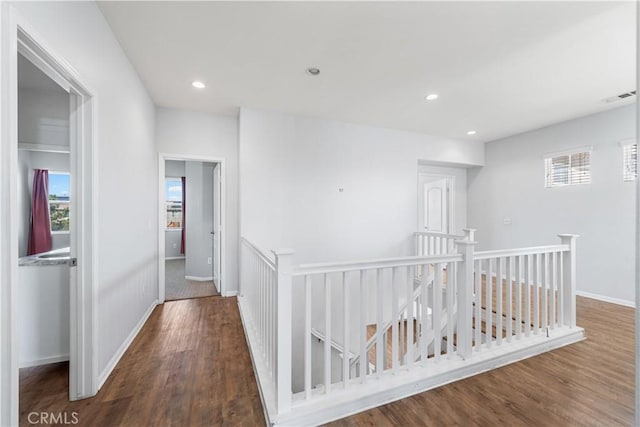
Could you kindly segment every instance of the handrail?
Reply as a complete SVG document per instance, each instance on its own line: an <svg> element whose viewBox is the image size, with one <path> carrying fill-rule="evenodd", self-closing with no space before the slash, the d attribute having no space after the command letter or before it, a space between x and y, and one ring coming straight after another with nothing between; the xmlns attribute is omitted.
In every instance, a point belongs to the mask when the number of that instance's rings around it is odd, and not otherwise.
<svg viewBox="0 0 640 427"><path fill-rule="evenodd" d="M458 239L464 239L465 235L460 235L441 233L425 231L418 231L414 232L414 236L416 236L420 235L425 236L430 236L447 238Z"/></svg>
<svg viewBox="0 0 640 427"><path fill-rule="evenodd" d="M304 264L293 268L292 272L292 276L298 276L316 274L341 272L387 268L410 266L415 266L427 264L447 263L454 262L460 262L464 259L461 254L448 254L446 255L424 256L414 256L367 260L329 263Z"/></svg>
<svg viewBox="0 0 640 427"><path fill-rule="evenodd" d="M266 263L273 269L275 270L275 261L270 258L266 253L257 247L244 237L241 237L241 241L244 243L254 252Z"/></svg>
<svg viewBox="0 0 640 427"><path fill-rule="evenodd" d="M314 328L311 329L311 334L318 339L324 341L326 340L326 336L320 331ZM331 347L332 347L341 353L345 352L344 351L344 347L332 339L330 342ZM348 355L349 359L353 359L357 355L352 352L348 350Z"/></svg>
<svg viewBox="0 0 640 427"><path fill-rule="evenodd" d="M545 246L499 250L479 251L474 253L474 260L483 260L501 257L528 255L556 252L562 252L569 251L570 249L569 245L553 245L549 246Z"/></svg>
<svg viewBox="0 0 640 427"><path fill-rule="evenodd" d="M376 342L378 331L370 337L366 344L366 350L368 351L372 349ZM382 334L385 334L393 325L399 319L392 319L383 326L382 330ZM422 287L417 287L414 291L411 301L413 303L418 296L421 295ZM399 308L398 313L402 314L407 308L409 301L406 301L404 305ZM351 362L351 366L359 362L360 356L361 355L357 355ZM427 281L428 285L434 280L432 275Z"/></svg>

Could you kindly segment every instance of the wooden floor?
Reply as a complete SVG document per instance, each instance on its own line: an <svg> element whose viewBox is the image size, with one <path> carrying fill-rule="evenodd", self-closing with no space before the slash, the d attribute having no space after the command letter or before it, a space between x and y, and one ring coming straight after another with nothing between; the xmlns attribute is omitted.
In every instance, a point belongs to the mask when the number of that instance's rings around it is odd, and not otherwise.
<svg viewBox="0 0 640 427"><path fill-rule="evenodd" d="M26 369L21 371L21 425L29 425L25 416L32 411L59 411L78 412L79 426L209 426L264 425L262 410L235 298L212 297L171 302L157 308L98 395L91 399L69 403L66 395L67 379L65 365ZM578 297L578 323L586 329L587 340L564 348L439 388L335 422L333 426L575 426L633 426L634 379L633 309Z"/></svg>
<svg viewBox="0 0 640 427"><path fill-rule="evenodd" d="M46 367L23 369L20 373L20 425L29 425L28 416L30 412L67 412L67 419L72 420L72 413L77 411L78 425L95 427L112 426L142 427L147 426L253 426L265 424L263 412L235 298L210 297L169 302L157 307L96 397L75 402L67 402L68 375L66 363Z"/></svg>

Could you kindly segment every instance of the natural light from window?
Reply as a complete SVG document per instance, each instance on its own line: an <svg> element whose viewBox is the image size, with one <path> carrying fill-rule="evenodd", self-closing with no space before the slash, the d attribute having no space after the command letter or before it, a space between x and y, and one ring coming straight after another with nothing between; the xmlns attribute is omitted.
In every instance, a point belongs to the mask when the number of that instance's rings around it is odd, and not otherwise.
<svg viewBox="0 0 640 427"><path fill-rule="evenodd" d="M166 219L166 229L182 229L182 187L181 178L166 178L165 181Z"/></svg>
<svg viewBox="0 0 640 427"><path fill-rule="evenodd" d="M69 232L70 190L70 175L67 173L53 172L49 172L48 176L49 182L49 204L51 231L60 233Z"/></svg>

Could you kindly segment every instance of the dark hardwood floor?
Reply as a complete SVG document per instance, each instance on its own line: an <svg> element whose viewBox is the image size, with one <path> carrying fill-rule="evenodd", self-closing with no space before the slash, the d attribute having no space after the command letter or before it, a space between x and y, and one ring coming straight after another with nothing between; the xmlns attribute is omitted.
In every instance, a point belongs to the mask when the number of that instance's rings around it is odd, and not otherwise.
<svg viewBox="0 0 640 427"><path fill-rule="evenodd" d="M247 426L264 425L263 413L235 298L212 297L171 302L157 307L128 351L96 397L76 402L67 402L67 367L63 364L21 370L21 425L30 425L26 416L33 411L77 413L80 426ZM634 379L633 309L578 297L578 323L586 329L588 339L582 342L337 421L333 426L575 426L633 426Z"/></svg>
<svg viewBox="0 0 640 427"><path fill-rule="evenodd" d="M235 298L210 297L169 302L157 307L96 397L75 402L67 402L68 368L66 364L58 364L20 370L20 425L30 425L28 417L29 412L67 413L67 419L72 420L72 413L76 412L79 426L101 427L106 426L252 426L265 424L263 412Z"/></svg>

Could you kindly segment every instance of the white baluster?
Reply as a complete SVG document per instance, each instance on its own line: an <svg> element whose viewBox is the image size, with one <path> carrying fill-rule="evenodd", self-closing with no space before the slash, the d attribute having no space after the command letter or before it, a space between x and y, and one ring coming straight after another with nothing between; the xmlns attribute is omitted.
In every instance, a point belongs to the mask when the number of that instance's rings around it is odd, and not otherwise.
<svg viewBox="0 0 640 427"><path fill-rule="evenodd" d="M376 376L380 377L384 370L384 355L385 347L383 337L384 339L383 308L383 280L382 269L377 269L376 280L376 287L377 291L376 298L376 320L377 318L376 327Z"/></svg>
<svg viewBox="0 0 640 427"><path fill-rule="evenodd" d="M506 296L506 336L507 342L511 342L513 330L512 331L513 317L513 283L512 279L513 267L513 258L508 256L505 260L506 268L506 280L505 284L507 293Z"/></svg>
<svg viewBox="0 0 640 427"><path fill-rule="evenodd" d="M361 270L359 279L360 285L360 360L360 379L362 383L366 382L368 364L367 345L367 324L366 320L367 312L367 299L365 277L366 279L364 270Z"/></svg>
<svg viewBox="0 0 640 427"><path fill-rule="evenodd" d="M432 322L434 330L434 357L435 361L439 361L441 358L441 345L442 337L441 330L442 332L441 320L442 312L441 314L442 302L442 264L434 264L435 274L433 286L434 293L433 291L432 314ZM426 328L423 332L424 337L426 338ZM426 314L426 308L425 311L425 318Z"/></svg>
<svg viewBox="0 0 640 427"><path fill-rule="evenodd" d="M292 390L291 372L292 360L292 278L291 274L293 250L282 249L277 251L273 251L276 259L277 285L277 311L277 338L276 349L277 347L276 376L275 380L276 388L276 405L278 414L289 412L291 408Z"/></svg>
<svg viewBox="0 0 640 427"><path fill-rule="evenodd" d="M350 360L349 355L350 351L350 335L349 331L350 319L350 296L347 281L346 273L342 272L343 296L343 334L344 340L342 361L343 363L343 374L344 388L347 388L349 384L349 368Z"/></svg>
<svg viewBox="0 0 640 427"><path fill-rule="evenodd" d="M312 379L311 375L312 361L312 344L311 323L312 315L311 292L311 277L308 275L304 276L305 282L305 330L304 334L305 340L305 397L307 400L311 398Z"/></svg>
<svg viewBox="0 0 640 427"><path fill-rule="evenodd" d="M487 347L490 348L492 345L493 338L492 323L492 302L493 283L492 270L492 260L487 258L486 263L486 271L485 280L486 294L485 301L486 299L485 315L486 323L485 327L485 331Z"/></svg>
<svg viewBox="0 0 640 427"><path fill-rule="evenodd" d="M503 321L502 317L503 313L503 299L502 284L503 280L502 277L503 275L502 258L497 257L496 262L496 345L501 345L503 336Z"/></svg>
<svg viewBox="0 0 640 427"><path fill-rule="evenodd" d="M414 347L414 301L413 295L414 279L414 268L410 266L407 269L406 293L407 307L407 340L406 338L407 345L407 366L410 367L414 361L414 352L413 354ZM427 275L429 271L424 271L423 276Z"/></svg>
<svg viewBox="0 0 640 427"><path fill-rule="evenodd" d="M332 337L331 332L331 321L332 317L331 302L331 281L329 275L325 273L324 276L325 311L325 330L324 353L324 378L325 394L329 394L331 389L331 341Z"/></svg>
<svg viewBox="0 0 640 427"><path fill-rule="evenodd" d="M534 254L534 293L534 323L533 321L534 333L535 335L539 334L540 322L540 290L541 286L540 271L540 265L541 263L539 254Z"/></svg>
<svg viewBox="0 0 640 427"><path fill-rule="evenodd" d="M393 322L392 327L392 368L393 372L396 372L398 367L399 351L399 302L397 284L397 267L392 269L391 274L392 311L391 317Z"/></svg>
<svg viewBox="0 0 640 427"><path fill-rule="evenodd" d="M575 279L576 275L576 241L577 235L565 234L559 235L562 245L569 245L569 251L563 253L563 316L564 320L563 324L570 327L576 327L576 283Z"/></svg>
<svg viewBox="0 0 640 427"><path fill-rule="evenodd" d="M474 282L475 284L475 316L474 320L475 332L475 350L480 352L481 342L482 324L481 319L482 284L481 261L477 260L474 262L475 266Z"/></svg>
<svg viewBox="0 0 640 427"><path fill-rule="evenodd" d="M515 269L516 291L516 328L515 333L518 340L521 336L522 324L522 275L521 271L522 267L522 256L517 256L515 259Z"/></svg>

